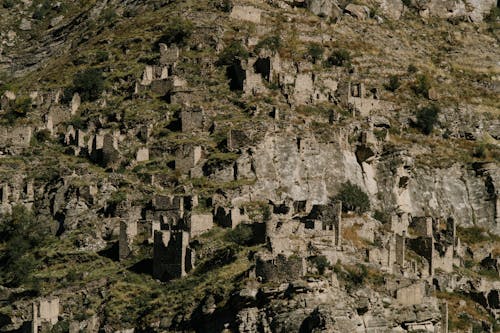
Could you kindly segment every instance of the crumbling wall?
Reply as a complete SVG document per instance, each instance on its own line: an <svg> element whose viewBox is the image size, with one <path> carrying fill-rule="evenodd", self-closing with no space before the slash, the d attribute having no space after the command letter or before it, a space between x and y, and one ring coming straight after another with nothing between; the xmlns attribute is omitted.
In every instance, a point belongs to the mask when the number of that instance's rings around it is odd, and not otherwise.
<svg viewBox="0 0 500 333"><path fill-rule="evenodd" d="M291 256L287 257L283 255L279 255L274 258L270 258L267 256L257 256L255 269L257 278L261 278L263 282L291 282L302 278L306 272L306 259L298 256Z"/></svg>
<svg viewBox="0 0 500 333"><path fill-rule="evenodd" d="M425 286L423 282L413 284L409 286L398 289L396 293L396 299L400 304L405 306L421 304L425 296Z"/></svg>
<svg viewBox="0 0 500 333"><path fill-rule="evenodd" d="M195 237L208 231L213 228L213 215L210 213L193 213L193 212L188 215L187 221L187 225L189 232L191 238Z"/></svg>
<svg viewBox="0 0 500 333"><path fill-rule="evenodd" d="M261 18L262 10L259 9L251 6L245 6L237 5L232 8L232 10L229 16L233 19L246 21L251 22L256 24L260 24L261 22Z"/></svg>
<svg viewBox="0 0 500 333"><path fill-rule="evenodd" d="M189 247L189 232L178 230L160 230L155 232L154 237L153 266L153 277L162 281L166 281L175 278L179 278L184 276L193 268L194 260L193 252Z"/></svg>

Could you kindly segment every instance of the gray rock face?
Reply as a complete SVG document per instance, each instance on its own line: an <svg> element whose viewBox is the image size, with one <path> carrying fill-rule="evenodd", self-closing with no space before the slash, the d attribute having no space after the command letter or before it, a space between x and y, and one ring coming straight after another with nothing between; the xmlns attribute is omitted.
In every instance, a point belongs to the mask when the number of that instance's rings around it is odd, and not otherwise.
<svg viewBox="0 0 500 333"><path fill-rule="evenodd" d="M319 16L326 17L331 17L336 18L341 17L342 11L335 0L306 0L306 4L310 11Z"/></svg>
<svg viewBox="0 0 500 333"><path fill-rule="evenodd" d="M28 20L24 18L21 21L19 28L19 29L24 31L28 31L32 29L31 22Z"/></svg>
<svg viewBox="0 0 500 333"><path fill-rule="evenodd" d="M354 17L360 20L363 20L369 17L370 13L370 11L368 7L360 5L350 4L346 6L345 11Z"/></svg>
<svg viewBox="0 0 500 333"><path fill-rule="evenodd" d="M483 20L485 15L487 15L496 4L496 0L483 0L463 1L445 0L447 1L439 0L430 0L423 8L420 15L424 15L436 16L442 18L467 17L475 22L479 22Z"/></svg>
<svg viewBox="0 0 500 333"><path fill-rule="evenodd" d="M391 19L396 20L400 19L401 16L403 12L404 7L402 1L400 0L382 0L380 4L380 8L385 15Z"/></svg>
<svg viewBox="0 0 500 333"><path fill-rule="evenodd" d="M414 0L413 3L418 9L421 16L433 16L443 18L467 18L474 22L481 22L496 4L496 0L470 0L466 1L460 0ZM385 15L392 19L399 19L401 16L404 8L401 0L379 0L380 8Z"/></svg>
<svg viewBox="0 0 500 333"><path fill-rule="evenodd" d="M368 161L361 162L348 144L341 141L326 143L318 143L314 137L303 138L289 134L268 134L258 147L254 148L251 155L243 154L237 163L251 164L252 168L244 175L257 180L251 188L252 198L272 199L278 202L287 198L295 200L307 200L314 204L326 203L328 197L336 194L341 184L348 180L360 186L369 194L372 206L379 206L390 211L395 210L409 213L415 216L453 216L459 225L469 226L475 224L486 227L496 233L500 232L498 213L498 168L492 165L482 171L466 168L458 164L443 169L420 166L414 166L412 157L402 154L378 156L378 153Z"/></svg>
<svg viewBox="0 0 500 333"><path fill-rule="evenodd" d="M327 201L328 195L335 192L339 185L347 180L364 187L362 170L357 162L355 154L348 150L342 150L339 144L331 143L327 144L319 143L313 138L299 138L292 136L271 135L266 137L256 150L253 156L257 181L254 187L256 195L273 198L277 201L288 196L295 200L310 200L314 203L323 203Z"/></svg>
<svg viewBox="0 0 500 333"><path fill-rule="evenodd" d="M498 231L498 227L495 222L495 206L490 194L485 183L486 179L475 175L473 170L467 170L456 165L448 169L436 169L432 170L418 169L414 170L412 179L409 185L409 201L410 212L415 215L448 216L453 216L459 225L469 225L478 224Z"/></svg>

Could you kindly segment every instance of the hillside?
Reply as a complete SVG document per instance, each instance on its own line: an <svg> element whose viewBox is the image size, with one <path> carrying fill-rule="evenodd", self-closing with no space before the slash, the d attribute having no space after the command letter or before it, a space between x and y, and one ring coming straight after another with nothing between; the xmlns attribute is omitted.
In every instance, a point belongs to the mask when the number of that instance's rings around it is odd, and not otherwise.
<svg viewBox="0 0 500 333"><path fill-rule="evenodd" d="M66 0L0 0L0 332L301 332L500 332L500 4L493 0L456 1L420 0Z"/></svg>

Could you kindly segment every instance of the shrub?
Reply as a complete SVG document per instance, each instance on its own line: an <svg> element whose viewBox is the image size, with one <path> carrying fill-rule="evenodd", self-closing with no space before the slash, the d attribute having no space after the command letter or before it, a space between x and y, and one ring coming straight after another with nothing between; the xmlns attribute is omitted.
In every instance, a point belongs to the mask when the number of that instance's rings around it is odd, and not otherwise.
<svg viewBox="0 0 500 333"><path fill-rule="evenodd" d="M158 43L164 43L168 45L175 44L182 46L186 44L186 42L191 35L194 27L191 21L177 17L170 19L167 26L164 30L163 36L159 39Z"/></svg>
<svg viewBox="0 0 500 333"><path fill-rule="evenodd" d="M235 63L236 59L248 59L249 55L248 51L244 47L239 41L233 41L232 43L225 47L223 51L220 53L219 58L216 64L219 66L229 66Z"/></svg>
<svg viewBox="0 0 500 333"><path fill-rule="evenodd" d="M50 140L51 135L50 131L46 129L43 129L36 132L35 137L37 141L37 142L42 143L46 141Z"/></svg>
<svg viewBox="0 0 500 333"><path fill-rule="evenodd" d="M327 258L323 255L319 255L321 256L316 256L311 259L311 261L315 266L317 269L319 274L324 274L325 270L330 267L331 267L330 263Z"/></svg>
<svg viewBox="0 0 500 333"><path fill-rule="evenodd" d="M107 51L99 50L98 50L95 55L96 61L97 63L101 63L109 60L109 53Z"/></svg>
<svg viewBox="0 0 500 333"><path fill-rule="evenodd" d="M12 111L16 117L25 117L31 109L32 101L33 100L29 97L23 97L16 99L13 106Z"/></svg>
<svg viewBox="0 0 500 333"><path fill-rule="evenodd" d="M458 234L461 240L467 244L471 245L481 243L490 240L490 236L484 228L476 226L471 226L473 227L459 227L457 228Z"/></svg>
<svg viewBox="0 0 500 333"><path fill-rule="evenodd" d="M75 129L86 129L87 127L87 122L82 117L78 116L74 116L68 121L68 125L74 126L72 127Z"/></svg>
<svg viewBox="0 0 500 333"><path fill-rule="evenodd" d="M428 93L431 86L430 79L427 75L423 74L418 76L416 81L413 87L414 92L418 95L421 95L427 98L428 98Z"/></svg>
<svg viewBox="0 0 500 333"><path fill-rule="evenodd" d="M226 237L227 240L235 243L241 245L248 245L252 243L254 237L252 228L250 225L246 224L239 224L233 229L227 232Z"/></svg>
<svg viewBox="0 0 500 333"><path fill-rule="evenodd" d="M113 192L108 201L108 204L111 205L117 205L127 200L127 194L125 191L119 190L114 192Z"/></svg>
<svg viewBox="0 0 500 333"><path fill-rule="evenodd" d="M83 102L84 101L93 101L99 98L103 91L104 87L104 81L101 70L95 68L91 68L79 73L74 76L73 83L74 92L78 92Z"/></svg>
<svg viewBox="0 0 500 333"><path fill-rule="evenodd" d="M438 115L440 111L439 107L435 105L430 105L419 110L416 116L417 120L416 125L424 134L429 135L432 131L434 127L438 120Z"/></svg>
<svg viewBox="0 0 500 333"><path fill-rule="evenodd" d="M389 82L384 86L388 91L395 92L401 85L400 80L399 82L399 77L395 75L391 75L389 78Z"/></svg>
<svg viewBox="0 0 500 333"><path fill-rule="evenodd" d="M337 262L333 269L339 278L345 282L347 291L350 291L357 287L358 287L365 283L368 276L368 271L367 267L362 264L357 264L353 266L342 266L340 262Z"/></svg>
<svg viewBox="0 0 500 333"><path fill-rule="evenodd" d="M408 8L412 6L412 0L403 0L402 2L404 6L408 7Z"/></svg>
<svg viewBox="0 0 500 333"><path fill-rule="evenodd" d="M373 214L373 218L374 218L384 224L389 223L391 219L391 218L390 214L384 211L376 210L375 211Z"/></svg>
<svg viewBox="0 0 500 333"><path fill-rule="evenodd" d="M269 206L268 205L264 205L262 208L262 218L263 222L267 222L271 220L272 216L271 210Z"/></svg>
<svg viewBox="0 0 500 333"><path fill-rule="evenodd" d="M18 205L13 207L11 214L4 217L0 224L0 244L2 249L0 253L0 261L2 265L2 270L0 270L0 280L4 284L18 286L30 280L33 272L38 264L34 256L34 251L43 244L43 242L47 239L48 231L41 227L36 221L33 213L29 211L22 205Z"/></svg>
<svg viewBox="0 0 500 333"><path fill-rule="evenodd" d="M2 4L3 8L7 8L5 9L12 8L14 5L14 0L3 0Z"/></svg>
<svg viewBox="0 0 500 333"><path fill-rule="evenodd" d="M485 21L488 22L492 23L495 22L500 19L500 7L494 5L488 15L485 16Z"/></svg>
<svg viewBox="0 0 500 333"><path fill-rule="evenodd" d="M342 201L342 207L344 211L354 211L358 213L364 213L370 209L370 203L368 195L357 185L347 181L346 183L342 184L339 193L334 199Z"/></svg>
<svg viewBox="0 0 500 333"><path fill-rule="evenodd" d="M118 16L115 10L111 8L107 8L102 12L101 17L101 18L108 26L112 26L115 24L118 17Z"/></svg>
<svg viewBox="0 0 500 333"><path fill-rule="evenodd" d="M488 151L486 145L483 143L480 144L474 148L473 155L473 157L480 158L486 158L487 156Z"/></svg>
<svg viewBox="0 0 500 333"><path fill-rule="evenodd" d="M272 36L264 39L258 42L254 49L255 52L258 53L263 49L267 49L274 52L278 50L281 46L281 40L279 36Z"/></svg>
<svg viewBox="0 0 500 333"><path fill-rule="evenodd" d="M44 19L50 12L52 6L51 5L50 0L44 0L42 4L36 8L32 16L33 19L40 20Z"/></svg>
<svg viewBox="0 0 500 333"><path fill-rule="evenodd" d="M324 50L323 46L317 43L312 43L310 44L309 44L307 52L309 57L311 58L314 63L322 59L323 58Z"/></svg>
<svg viewBox="0 0 500 333"><path fill-rule="evenodd" d="M349 67L351 64L351 56L348 50L344 49L338 49L333 51L331 55L327 58L326 63L327 67L338 66L342 66Z"/></svg>
<svg viewBox="0 0 500 333"><path fill-rule="evenodd" d="M214 3L215 8L224 12L229 12L232 10L233 6L233 4L231 0L215 0Z"/></svg>
<svg viewBox="0 0 500 333"><path fill-rule="evenodd" d="M407 72L410 74L416 73L418 70L418 69L414 64L410 64L407 69Z"/></svg>

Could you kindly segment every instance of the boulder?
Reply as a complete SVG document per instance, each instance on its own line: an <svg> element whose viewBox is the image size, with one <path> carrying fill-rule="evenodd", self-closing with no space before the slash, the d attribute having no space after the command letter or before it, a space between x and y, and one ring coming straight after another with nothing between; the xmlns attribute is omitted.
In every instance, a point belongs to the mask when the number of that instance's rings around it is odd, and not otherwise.
<svg viewBox="0 0 500 333"><path fill-rule="evenodd" d="M342 15L342 11L335 0L307 0L306 3L307 7L310 11L316 15L323 17L327 17L338 18Z"/></svg>
<svg viewBox="0 0 500 333"><path fill-rule="evenodd" d="M401 0L382 0L380 4L380 8L384 15L389 18L395 20L399 20L402 15L404 8L403 4Z"/></svg>
<svg viewBox="0 0 500 333"><path fill-rule="evenodd" d="M19 29L24 31L28 31L32 29L31 22L28 20L24 18L21 21L19 28Z"/></svg>
<svg viewBox="0 0 500 333"><path fill-rule="evenodd" d="M63 21L64 17L65 16L60 15L51 19L50 23L50 27L54 27Z"/></svg>
<svg viewBox="0 0 500 333"><path fill-rule="evenodd" d="M364 20L370 16L370 11L368 7L360 5L350 4L346 6L345 11L352 16L360 20Z"/></svg>

